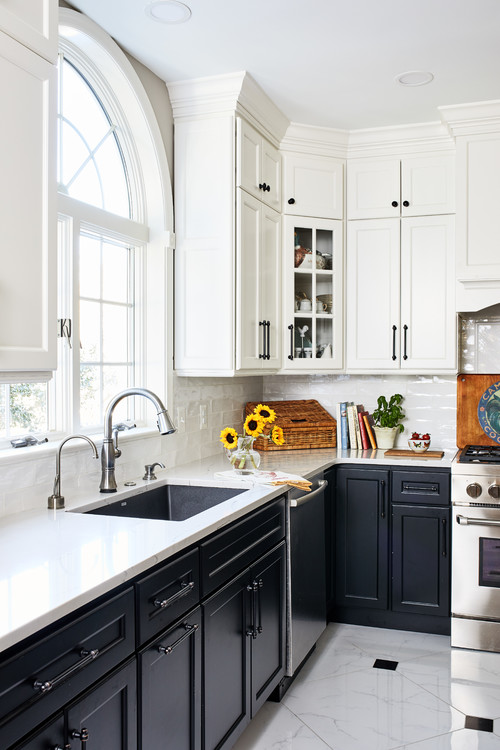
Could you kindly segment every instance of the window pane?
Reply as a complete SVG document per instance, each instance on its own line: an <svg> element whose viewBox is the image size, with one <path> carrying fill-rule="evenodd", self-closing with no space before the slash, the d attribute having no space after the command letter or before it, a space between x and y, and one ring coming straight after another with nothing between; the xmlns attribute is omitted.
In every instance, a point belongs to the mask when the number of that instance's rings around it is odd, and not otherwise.
<svg viewBox="0 0 500 750"><path fill-rule="evenodd" d="M122 216L129 216L130 212L129 205L128 185L124 179L116 179L117 175L123 175L123 165L114 134L110 133L105 141L99 148L96 153L96 159L97 169L101 177L101 181L105 188L104 201L104 208L108 211L115 213Z"/></svg>
<svg viewBox="0 0 500 750"><path fill-rule="evenodd" d="M114 305L103 304L102 309L103 331L103 361L108 362L127 362L128 358L128 308Z"/></svg>
<svg viewBox="0 0 500 750"><path fill-rule="evenodd" d="M100 295L100 239L81 235L80 240L79 268L80 278L80 296L90 298L98 299Z"/></svg>
<svg viewBox="0 0 500 750"><path fill-rule="evenodd" d="M62 75L62 86L61 105L63 117L68 121L75 124L91 150L94 149L109 130L110 123L94 93L85 80L70 63L64 60Z"/></svg>
<svg viewBox="0 0 500 750"><path fill-rule="evenodd" d="M129 271L129 256L130 252L129 248L105 243L103 246L103 298L108 301L123 302L128 302L129 281L128 277Z"/></svg>
<svg viewBox="0 0 500 750"><path fill-rule="evenodd" d="M8 429L9 436L24 434L28 432L47 432L47 384L42 384L30 383L28 384L17 384L7 386L9 394L9 400L10 422Z"/></svg>
<svg viewBox="0 0 500 750"><path fill-rule="evenodd" d="M81 343L80 356L81 360L85 362L95 362L100 360L101 354L100 346L101 328L101 310L99 302L91 302L82 300L80 304L80 345Z"/></svg>
<svg viewBox="0 0 500 750"><path fill-rule="evenodd" d="M100 368L86 365L82 365L80 371L80 421L81 427L93 426L100 423L103 418L103 409L100 397L101 385L101 377Z"/></svg>
<svg viewBox="0 0 500 750"><path fill-rule="evenodd" d="M106 408L107 404L120 392L128 387L128 368L125 366L115 366L111 367L103 366L103 396L104 408ZM133 399L129 398L125 398L118 404L113 413L113 424L123 421L129 418L133 418Z"/></svg>
<svg viewBox="0 0 500 750"><path fill-rule="evenodd" d="M88 149L77 132L67 123L62 123L61 128L60 135L62 142L63 160L59 164L58 172L59 176L59 183L62 185L68 185L88 156Z"/></svg>
<svg viewBox="0 0 500 750"><path fill-rule="evenodd" d="M104 204L102 188L96 166L92 159L82 170L78 175L74 181L69 184L67 191L70 196L83 202L103 208Z"/></svg>

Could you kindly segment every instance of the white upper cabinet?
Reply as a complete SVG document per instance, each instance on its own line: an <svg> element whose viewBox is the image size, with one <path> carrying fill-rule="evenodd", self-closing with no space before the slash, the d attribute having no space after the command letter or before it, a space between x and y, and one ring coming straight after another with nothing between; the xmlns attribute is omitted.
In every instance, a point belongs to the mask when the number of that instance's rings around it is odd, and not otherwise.
<svg viewBox="0 0 500 750"><path fill-rule="evenodd" d="M401 159L353 159L348 162L347 177L347 219L363 219L429 215L451 213L455 211L454 195L455 191L454 156L447 154L411 157Z"/></svg>
<svg viewBox="0 0 500 750"><path fill-rule="evenodd" d="M56 161L56 68L23 45L0 32L0 89L4 114L1 125L0 152L1 173L0 186L0 371L46 371L55 369L57 364L56 343Z"/></svg>
<svg viewBox="0 0 500 750"><path fill-rule="evenodd" d="M409 218L354 221L348 223L347 248L347 371L370 371L406 370L414 372L448 371L456 369L456 323L454 289L454 216L431 216Z"/></svg>
<svg viewBox="0 0 500 750"><path fill-rule="evenodd" d="M314 217L328 219L343 219L344 204L343 200L344 188L344 161L332 157L286 153L283 157L283 213L291 215Z"/></svg>
<svg viewBox="0 0 500 750"><path fill-rule="evenodd" d="M51 62L57 62L58 39L57 21L58 15L58 0L0 0L0 29L30 49Z"/></svg>
<svg viewBox="0 0 500 750"><path fill-rule="evenodd" d="M242 188L272 208L279 211L281 206L281 163L279 151L244 120L237 118L237 166L236 173L237 177L236 186Z"/></svg>

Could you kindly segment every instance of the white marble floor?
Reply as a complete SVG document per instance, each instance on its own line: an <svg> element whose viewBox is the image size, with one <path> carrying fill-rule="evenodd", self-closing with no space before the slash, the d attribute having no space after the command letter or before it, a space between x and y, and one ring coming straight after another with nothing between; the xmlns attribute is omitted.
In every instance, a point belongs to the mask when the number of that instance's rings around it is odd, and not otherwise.
<svg viewBox="0 0 500 750"><path fill-rule="evenodd" d="M235 745L235 750L500 750L500 654L450 649L449 637L331 623L327 628L314 652L280 703L267 702ZM376 659L392 662L383 668L373 666ZM482 729L466 728L466 724L477 728L477 718L490 721L478 722Z"/></svg>

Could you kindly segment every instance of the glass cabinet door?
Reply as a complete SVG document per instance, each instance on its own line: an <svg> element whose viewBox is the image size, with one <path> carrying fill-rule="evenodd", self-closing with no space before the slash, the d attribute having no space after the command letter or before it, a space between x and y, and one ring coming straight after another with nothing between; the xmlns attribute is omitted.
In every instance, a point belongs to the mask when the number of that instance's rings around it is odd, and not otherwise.
<svg viewBox="0 0 500 750"><path fill-rule="evenodd" d="M342 243L342 222L334 220L319 220L297 217L286 217L284 267L286 278L285 305L285 318L288 334L285 338L284 370L330 370L342 368L343 360L342 330L343 326L342 275L343 260Z"/></svg>

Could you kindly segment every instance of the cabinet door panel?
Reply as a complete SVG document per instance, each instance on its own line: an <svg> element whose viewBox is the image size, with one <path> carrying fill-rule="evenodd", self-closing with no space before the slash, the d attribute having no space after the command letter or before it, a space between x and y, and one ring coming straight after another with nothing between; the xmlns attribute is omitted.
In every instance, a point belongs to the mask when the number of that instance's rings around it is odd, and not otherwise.
<svg viewBox="0 0 500 750"><path fill-rule="evenodd" d="M400 217L400 159L384 160L356 160L348 161L347 174L347 219L367 219L395 217Z"/></svg>
<svg viewBox="0 0 500 750"><path fill-rule="evenodd" d="M55 206L56 186L55 177L56 153L55 148L56 80L54 67L24 47L0 33L0 83L3 111L9 115L2 119L2 136L0 144L0 162L2 166L2 179L0 183L1 266L0 273L0 370L22 371L55 369L57 365L56 346L56 221Z"/></svg>
<svg viewBox="0 0 500 750"><path fill-rule="evenodd" d="M204 746L205 750L219 750L225 747L229 748L250 720L250 681L251 677L250 658L246 632L250 630L251 623L247 605L248 597L246 586L249 571L246 571L206 602L204 606L204 673L203 706Z"/></svg>
<svg viewBox="0 0 500 750"><path fill-rule="evenodd" d="M456 340L454 222L454 216L430 216L402 220L401 237L401 317L402 335L401 368L440 369L456 369Z"/></svg>
<svg viewBox="0 0 500 750"><path fill-rule="evenodd" d="M386 609L388 605L388 521L389 514L388 483L389 472L385 471L339 469L337 473L336 500L336 602L338 606L357 606Z"/></svg>
<svg viewBox="0 0 500 750"><path fill-rule="evenodd" d="M88 747L109 750L137 750L137 716L136 665L135 660L92 690L67 711L67 719L68 743L75 744L79 742L78 738L72 739L73 732L81 733L86 729L88 733ZM86 746L82 741L82 747Z"/></svg>
<svg viewBox="0 0 500 750"><path fill-rule="evenodd" d="M424 215L453 213L455 209L455 183L454 156L436 156L434 157L425 157L405 158L402 163L401 182L401 216L420 216ZM409 206L403 206L404 201L409 202Z"/></svg>
<svg viewBox="0 0 500 750"><path fill-rule="evenodd" d="M262 365L262 357L264 353L264 330L260 307L260 251L262 214L260 201L243 191L238 189L237 206L237 226L239 227L237 245L237 330L236 365L237 369L260 369Z"/></svg>
<svg viewBox="0 0 500 750"><path fill-rule="evenodd" d="M282 330L281 315L281 216L275 211L264 206L262 209L260 263L260 272L259 293L261 305L261 315L263 320L269 321L270 325L268 335L270 359L263 360L263 369L277 369L281 363L281 334Z"/></svg>
<svg viewBox="0 0 500 750"><path fill-rule="evenodd" d="M396 611L448 616L450 600L449 593L449 535L450 513L448 509L435 507L394 505L392 511L392 544L393 556L392 609Z"/></svg>
<svg viewBox="0 0 500 750"><path fill-rule="evenodd" d="M261 157L261 175L263 183L270 187L262 192L261 200L277 211L280 211L281 205L281 161L279 151L275 148L266 140L262 138Z"/></svg>
<svg viewBox="0 0 500 750"><path fill-rule="evenodd" d="M256 130L243 120L239 118L236 120L237 130L237 153L236 176L236 186L241 187L256 198L262 199L262 191L258 185L262 184L261 173L261 160L262 138Z"/></svg>
<svg viewBox="0 0 500 750"><path fill-rule="evenodd" d="M57 30L58 8L57 0L2 0L0 8L0 28L22 44L53 63L57 61Z"/></svg>
<svg viewBox="0 0 500 750"><path fill-rule="evenodd" d="M253 717L285 672L285 582L286 578L285 561L285 546L284 541L278 548L267 555L251 570L250 580L256 583L258 588L255 592L250 592L254 597L256 608L255 614L257 626L261 631L251 640L252 658L252 715Z"/></svg>
<svg viewBox="0 0 500 750"><path fill-rule="evenodd" d="M399 369L400 301L400 220L381 220L349 222L347 240L347 298L346 302L347 316L347 368L352 369Z"/></svg>
<svg viewBox="0 0 500 750"><path fill-rule="evenodd" d="M343 219L343 185L344 163L340 160L326 157L306 156L291 154L285 154L284 161L283 212L291 215L315 217L326 219Z"/></svg>
<svg viewBox="0 0 500 750"><path fill-rule="evenodd" d="M139 655L140 694L140 733L143 749L166 750L172 748L176 750L198 750L201 746L201 609L197 608L191 615L163 634ZM160 646L165 648L172 647L171 651L167 653L159 651Z"/></svg>

